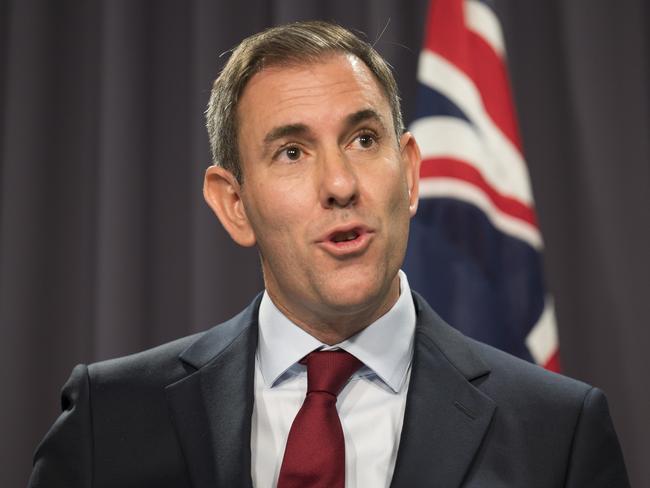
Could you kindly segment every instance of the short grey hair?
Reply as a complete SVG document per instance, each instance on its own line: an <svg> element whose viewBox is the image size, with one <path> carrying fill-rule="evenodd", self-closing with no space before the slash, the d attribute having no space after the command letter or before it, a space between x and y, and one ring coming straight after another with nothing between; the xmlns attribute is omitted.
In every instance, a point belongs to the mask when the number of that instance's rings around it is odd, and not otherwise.
<svg viewBox="0 0 650 488"><path fill-rule="evenodd" d="M206 118L213 163L230 171L241 184L243 180L238 144L238 131L237 108L239 99L248 81L257 73L266 67L276 65L292 65L303 62L316 62L327 54L335 53L352 54L361 60L374 75L383 90L391 109L394 127L398 140L404 130L398 88L390 66L372 46L350 31L338 25L321 21L307 21L288 24L271 28L247 38L236 47L222 71L213 84L206 114Z"/></svg>

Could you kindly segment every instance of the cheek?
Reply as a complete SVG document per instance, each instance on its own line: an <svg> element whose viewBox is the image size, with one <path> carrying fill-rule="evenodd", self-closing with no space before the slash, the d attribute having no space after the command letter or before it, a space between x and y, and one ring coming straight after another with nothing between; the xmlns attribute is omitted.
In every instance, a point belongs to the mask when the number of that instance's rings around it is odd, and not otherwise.
<svg viewBox="0 0 650 488"><path fill-rule="evenodd" d="M407 240L410 218L408 187L404 174L396 171L391 177L392 185L384 188L384 194L386 199L384 203L385 207L386 224L391 237L390 246L395 249L404 247Z"/></svg>
<svg viewBox="0 0 650 488"><path fill-rule="evenodd" d="M408 213L409 202L408 187L405 174L394 166L388 174L384 174L381 180L381 192L386 200L386 206L391 215L399 220L402 212Z"/></svg>
<svg viewBox="0 0 650 488"><path fill-rule="evenodd" d="M273 246L283 242L292 240L292 234L298 234L302 223L309 221L304 214L306 206L304 201L298 198L299 194L293 188L281 188L277 185L267 185L261 184L252 189L251 198L247 199L247 212L261 250L266 251L265 247Z"/></svg>

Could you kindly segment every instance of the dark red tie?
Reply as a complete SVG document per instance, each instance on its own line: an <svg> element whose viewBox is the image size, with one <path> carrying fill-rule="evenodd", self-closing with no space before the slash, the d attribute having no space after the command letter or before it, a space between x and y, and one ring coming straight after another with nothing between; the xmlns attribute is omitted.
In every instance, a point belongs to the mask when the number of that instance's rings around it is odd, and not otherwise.
<svg viewBox="0 0 650 488"><path fill-rule="evenodd" d="M307 365L308 383L307 394L303 404L292 424L288 437L278 483L278 488L345 488L345 449L343 432L336 408L337 396L350 377L362 364L357 358L342 350L334 351L317 351L309 354L300 362Z"/></svg>

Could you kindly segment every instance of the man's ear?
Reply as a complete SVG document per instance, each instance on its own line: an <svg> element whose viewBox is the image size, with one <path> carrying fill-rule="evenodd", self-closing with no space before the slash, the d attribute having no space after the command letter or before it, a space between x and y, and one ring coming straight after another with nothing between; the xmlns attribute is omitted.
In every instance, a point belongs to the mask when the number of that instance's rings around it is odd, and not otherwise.
<svg viewBox="0 0 650 488"><path fill-rule="evenodd" d="M409 209L411 217L415 215L418 207L419 191L419 180L421 160L421 154L417 143L413 135L407 130L400 139L400 149L402 162L406 175L409 198Z"/></svg>
<svg viewBox="0 0 650 488"><path fill-rule="evenodd" d="M236 243L245 247L253 246L256 242L256 238L247 216L241 196L241 185L231 172L219 166L211 166L206 170L203 191L204 197L207 203L216 215L225 229Z"/></svg>

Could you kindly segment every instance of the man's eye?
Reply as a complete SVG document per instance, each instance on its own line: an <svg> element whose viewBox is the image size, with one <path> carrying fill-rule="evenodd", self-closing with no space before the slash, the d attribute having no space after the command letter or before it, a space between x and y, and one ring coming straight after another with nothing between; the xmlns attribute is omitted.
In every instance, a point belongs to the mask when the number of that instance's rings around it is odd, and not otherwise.
<svg viewBox="0 0 650 488"><path fill-rule="evenodd" d="M295 161L299 159L302 153L301 149L297 147L293 146L285 149L284 150L284 154L285 152L287 158L292 161Z"/></svg>
<svg viewBox="0 0 650 488"><path fill-rule="evenodd" d="M367 149L373 146L376 142L375 137L370 134L363 134L359 136L358 135L358 140L361 147Z"/></svg>

